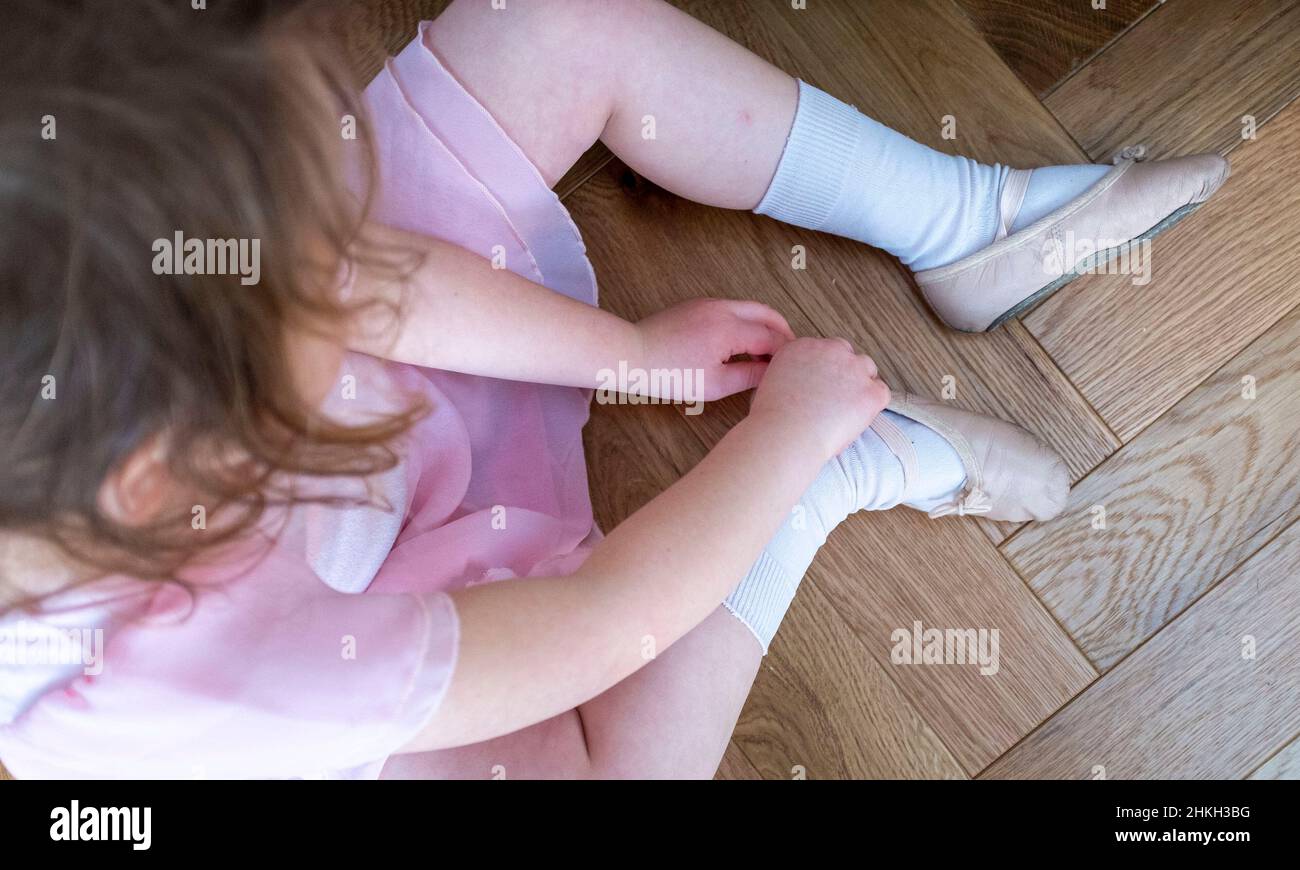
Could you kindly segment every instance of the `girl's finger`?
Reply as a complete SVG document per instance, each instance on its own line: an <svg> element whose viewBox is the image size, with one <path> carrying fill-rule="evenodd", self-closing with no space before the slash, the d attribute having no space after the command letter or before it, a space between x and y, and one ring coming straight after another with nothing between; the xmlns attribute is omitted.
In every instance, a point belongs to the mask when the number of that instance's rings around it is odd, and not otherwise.
<svg viewBox="0 0 1300 870"><path fill-rule="evenodd" d="M771 307L759 302L746 300L730 301L731 309L739 318L764 324L792 341L795 336L785 317Z"/></svg>
<svg viewBox="0 0 1300 870"><path fill-rule="evenodd" d="M766 356L774 353L791 340L788 336L763 324L742 320L735 323L730 344L730 355L747 354L754 356Z"/></svg>
<svg viewBox="0 0 1300 870"><path fill-rule="evenodd" d="M764 361L739 361L721 365L709 374L709 380L705 386L705 395L712 399L718 399L754 388L759 384L769 364Z"/></svg>

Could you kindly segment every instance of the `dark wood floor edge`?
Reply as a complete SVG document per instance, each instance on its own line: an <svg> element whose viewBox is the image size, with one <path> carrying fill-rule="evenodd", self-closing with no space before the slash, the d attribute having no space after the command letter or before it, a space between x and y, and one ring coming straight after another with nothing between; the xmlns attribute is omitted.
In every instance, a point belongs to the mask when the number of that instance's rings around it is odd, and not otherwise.
<svg viewBox="0 0 1300 870"><path fill-rule="evenodd" d="M757 777L759 780L766 781L767 779L763 774L762 770L756 765L746 750L742 742L736 739L735 726L733 726L732 731L728 738L728 747L733 746L741 755L745 762ZM722 758L719 761L719 770L721 767ZM739 723L739 714L736 722ZM724 758L726 751L724 748ZM716 770L714 777L716 780Z"/></svg>
<svg viewBox="0 0 1300 870"><path fill-rule="evenodd" d="M1088 60L1041 97L1040 101L1054 119L1060 122L1048 103L1052 94L1101 55L1106 50L1117 44L1119 40L1160 8L1167 4L1162 0L1160 5L1149 10L1109 41L1102 49L1090 56ZM1300 98L1300 91L1289 97L1274 111L1261 119L1256 119L1256 130L1258 131L1288 108ZM1063 130L1091 162L1095 158L1082 148L1073 134L1062 126ZM1222 155L1226 157L1234 151L1246 140L1237 138ZM1103 157L1109 155L1097 155Z"/></svg>
<svg viewBox="0 0 1300 870"><path fill-rule="evenodd" d="M594 160L586 167L582 166L583 161L581 157L556 184L554 190L559 199L563 201L581 188L610 162L616 158L615 154L605 147L598 141L593 148L598 146L605 152Z"/></svg>
<svg viewBox="0 0 1300 870"><path fill-rule="evenodd" d="M1046 101L1061 87L1073 78L1135 28L1156 12L1167 5L1165 0L1157 0L1149 8L1091 54L1082 62L1040 96L1039 98L1046 106Z"/></svg>
<svg viewBox="0 0 1300 870"><path fill-rule="evenodd" d="M1046 95L1040 96L1034 93L1029 86L993 45L970 13L956 0L949 0L949 4L954 7L958 16L988 50L996 64L1000 65L1023 93L1033 100L1038 102L1046 116L1075 148L1082 162L1088 162L1089 158L1086 152L1045 103Z"/></svg>

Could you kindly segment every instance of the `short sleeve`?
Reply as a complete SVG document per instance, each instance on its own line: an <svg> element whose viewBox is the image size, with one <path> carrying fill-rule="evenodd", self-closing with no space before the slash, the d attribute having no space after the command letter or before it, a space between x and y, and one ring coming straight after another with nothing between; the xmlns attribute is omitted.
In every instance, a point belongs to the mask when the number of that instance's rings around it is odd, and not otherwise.
<svg viewBox="0 0 1300 870"><path fill-rule="evenodd" d="M452 599L440 592L395 595L339 593L320 583L301 560L273 554L248 578L195 592L167 586L155 593L147 614L108 632L101 673L78 676L70 683L45 694L0 732L0 756L18 777L246 778L325 777L376 774L385 759L416 735L439 707L455 665L459 624Z"/></svg>

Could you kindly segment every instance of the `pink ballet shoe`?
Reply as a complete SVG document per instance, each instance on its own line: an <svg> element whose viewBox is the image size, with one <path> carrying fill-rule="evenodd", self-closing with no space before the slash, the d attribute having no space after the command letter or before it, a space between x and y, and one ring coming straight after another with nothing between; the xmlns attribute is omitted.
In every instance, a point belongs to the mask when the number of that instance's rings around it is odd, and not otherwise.
<svg viewBox="0 0 1300 870"><path fill-rule="evenodd" d="M979 515L995 520L1020 521L1052 519L1064 509L1070 486L1068 470L1058 454L1032 434L1011 423L905 393L895 392L888 409L927 426L947 440L961 459L966 472L966 484L947 501L931 508L928 513L933 518L949 515ZM903 464L905 482L918 478L918 460L910 440L897 425L882 415L870 425Z"/></svg>
<svg viewBox="0 0 1300 870"><path fill-rule="evenodd" d="M1155 237L1191 213L1220 187L1231 172L1227 160L1216 154L1204 154L1144 163L1145 146L1126 147L1115 159L1115 167L1077 198L1016 233L1008 233L1022 205L1030 172L1014 172L1003 187L1001 203L1001 226L992 244L949 265L916 273L915 278L925 300L942 321L958 330L971 332L988 331L1021 314L1081 274L1102 268L1137 242Z"/></svg>

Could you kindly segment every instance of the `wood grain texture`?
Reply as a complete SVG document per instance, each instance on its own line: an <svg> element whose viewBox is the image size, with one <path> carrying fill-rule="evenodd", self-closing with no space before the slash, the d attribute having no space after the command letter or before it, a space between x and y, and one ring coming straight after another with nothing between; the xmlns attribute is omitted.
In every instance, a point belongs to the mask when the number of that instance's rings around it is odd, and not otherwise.
<svg viewBox="0 0 1300 870"><path fill-rule="evenodd" d="M800 767L805 778L961 778L965 775L938 738L876 662L869 657L845 621L809 583L805 582L758 676L732 740L728 776L744 773L735 754L745 757L760 779L790 779ZM619 407L596 406L585 434L596 515L603 529L611 529L696 464L706 452L703 442L686 430L680 411L666 406Z"/></svg>
<svg viewBox="0 0 1300 870"><path fill-rule="evenodd" d="M573 192L613 159L613 155L602 143L597 142L580 157L577 161L554 186L554 190L561 199L565 199Z"/></svg>
<svg viewBox="0 0 1300 870"><path fill-rule="evenodd" d="M804 582L764 663L740 718L733 738L765 779L838 779L853 778L918 779L965 779L967 774L886 670L889 666L874 658L811 577Z"/></svg>
<svg viewBox="0 0 1300 870"><path fill-rule="evenodd" d="M958 153L986 162L1001 162L1027 166L1077 162L1085 156L1052 116L1008 68L952 0L909 0L905 2L862 2L858 0L822 0L794 10L788 0L756 0L747 3L706 0L675 0L675 4L783 69L853 105L880 122L943 152ZM956 139L943 139L941 134L945 114L956 118Z"/></svg>
<svg viewBox="0 0 1300 870"><path fill-rule="evenodd" d="M1300 730L1300 525L1293 524L1246 564L983 773L988 778L1092 778L1094 766L1103 765L1107 779L1148 778L1242 778L1255 770ZM1254 657L1244 655L1247 637L1254 639Z"/></svg>
<svg viewBox="0 0 1300 870"><path fill-rule="evenodd" d="M762 779L761 775L745 756L743 752L733 740L728 746L714 779L722 781L749 781Z"/></svg>
<svg viewBox="0 0 1300 870"><path fill-rule="evenodd" d="M1300 93L1300 2L1293 0L1168 0L1046 98L1045 104L1095 161L1104 162L1123 146L1143 141L1156 156L1214 151L1225 153L1242 142L1242 116L1252 115L1261 126Z"/></svg>
<svg viewBox="0 0 1300 870"><path fill-rule="evenodd" d="M853 628L874 660L886 669L967 772L975 774L1092 681L1097 675L1077 648L972 523L933 521L914 511L896 510L853 516L837 530L809 575ZM996 630L1000 641L997 672L985 675L977 667L958 665L901 665L890 662L896 629L912 631L917 621L924 628Z"/></svg>
<svg viewBox="0 0 1300 870"><path fill-rule="evenodd" d="M1004 61L1037 96L1044 97L1072 73L1155 6L1154 0L1111 0L1099 11L1089 2L1063 2L1059 0L955 0Z"/></svg>
<svg viewBox="0 0 1300 870"><path fill-rule="evenodd" d="M1089 275L1069 284L1025 318L1025 326L1120 438L1126 442L1300 302L1300 248L1294 244L1296 222L1300 214L1300 177L1294 157L1300 152L1300 103L1294 103L1262 130L1259 139L1233 152L1233 176L1206 205L1153 242L1151 281L1138 287L1128 275Z"/></svg>
<svg viewBox="0 0 1300 870"><path fill-rule="evenodd" d="M1300 517L1300 335L1300 312L1298 308L1073 489L1064 515L1052 521L1028 527L1004 545L1005 554L1092 659L1106 669L1169 621L1295 518ZM1094 506L1104 506L1106 529L1093 529ZM1255 399L1242 397L1253 382Z"/></svg>
<svg viewBox="0 0 1300 870"><path fill-rule="evenodd" d="M1299 736L1250 775L1249 779L1296 780L1300 780L1300 738Z"/></svg>

